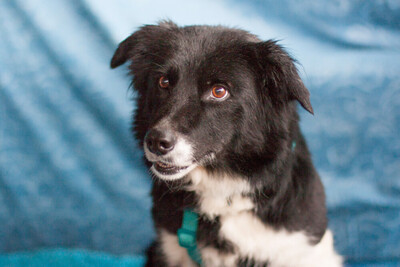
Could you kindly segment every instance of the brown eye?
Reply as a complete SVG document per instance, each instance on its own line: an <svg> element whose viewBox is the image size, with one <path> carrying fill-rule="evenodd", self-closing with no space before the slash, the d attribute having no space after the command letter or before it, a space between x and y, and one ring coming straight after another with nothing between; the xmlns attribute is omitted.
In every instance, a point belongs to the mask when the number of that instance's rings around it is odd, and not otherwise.
<svg viewBox="0 0 400 267"><path fill-rule="evenodd" d="M167 77L163 76L161 76L159 80L159 87L165 89L167 89L169 86L169 79Z"/></svg>
<svg viewBox="0 0 400 267"><path fill-rule="evenodd" d="M219 100L221 100L228 96L228 90L224 88L224 87L220 85L217 85L212 88L212 92L211 93L213 98L215 98Z"/></svg>

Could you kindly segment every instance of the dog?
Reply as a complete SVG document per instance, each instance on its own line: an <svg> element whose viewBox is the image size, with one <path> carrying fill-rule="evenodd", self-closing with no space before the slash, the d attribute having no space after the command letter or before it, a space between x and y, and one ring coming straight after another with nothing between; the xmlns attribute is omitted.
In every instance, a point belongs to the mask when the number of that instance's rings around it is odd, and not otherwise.
<svg viewBox="0 0 400 267"><path fill-rule="evenodd" d="M263 41L247 31L219 26L192 26L180 27L170 21L163 21L158 24L144 26L120 43L111 61L111 68L115 68L130 60L130 72L133 76L132 84L137 93L137 102L133 128L136 137L144 151L146 164L154 178L152 190L153 207L152 212L157 238L147 251L147 266L313 266L324 267L342 266L342 258L334 250L332 234L327 228L327 222L324 189L313 163L304 138L299 128L298 103L307 111L313 115L313 109L309 99L309 92L299 77L294 61L275 40ZM185 227L183 237L179 231ZM185 238L190 239L185 246Z"/></svg>

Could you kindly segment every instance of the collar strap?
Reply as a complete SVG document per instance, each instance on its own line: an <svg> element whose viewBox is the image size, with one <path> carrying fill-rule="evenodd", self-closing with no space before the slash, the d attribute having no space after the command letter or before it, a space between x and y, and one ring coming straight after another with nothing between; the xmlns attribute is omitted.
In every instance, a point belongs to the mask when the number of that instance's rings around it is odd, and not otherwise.
<svg viewBox="0 0 400 267"><path fill-rule="evenodd" d="M192 260L201 266L201 256L197 246L196 238L197 234L198 224L198 214L190 209L185 209L183 215L182 225L180 229L178 229L177 234L180 247L185 247L189 255Z"/></svg>

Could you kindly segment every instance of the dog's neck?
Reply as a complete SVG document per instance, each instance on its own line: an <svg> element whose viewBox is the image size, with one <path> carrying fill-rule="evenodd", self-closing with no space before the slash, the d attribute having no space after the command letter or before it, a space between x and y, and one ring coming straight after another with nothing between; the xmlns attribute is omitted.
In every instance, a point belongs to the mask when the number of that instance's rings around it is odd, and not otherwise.
<svg viewBox="0 0 400 267"><path fill-rule="evenodd" d="M210 219L213 219L218 216L223 215L241 212L241 211L254 209L254 205L249 196L251 192L251 187L247 180L240 177L230 176L225 173L217 174L213 174L200 167L195 168L189 175L191 182L187 189L187 190L195 192L198 199L198 206L199 212L205 215Z"/></svg>
<svg viewBox="0 0 400 267"><path fill-rule="evenodd" d="M258 174L263 179L257 179L233 172L227 171L210 171L203 167L196 167L188 176L190 182L186 189L196 193L199 212L207 216L208 218L213 219L218 216L242 212L251 210L256 211L256 206L253 199L262 197L267 198L272 198L277 195L279 195L278 190L282 194L287 185L291 182L290 175L290 166L293 162L290 158L294 152L295 146L292 142L290 145L290 151L286 151L285 159L278 163L285 170L285 174L280 172L278 166L274 166L272 171L265 165Z"/></svg>

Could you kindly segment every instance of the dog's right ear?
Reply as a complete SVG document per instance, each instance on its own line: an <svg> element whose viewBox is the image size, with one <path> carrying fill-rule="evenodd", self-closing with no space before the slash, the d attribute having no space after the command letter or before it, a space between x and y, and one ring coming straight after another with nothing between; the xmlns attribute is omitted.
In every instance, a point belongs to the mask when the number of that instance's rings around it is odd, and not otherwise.
<svg viewBox="0 0 400 267"><path fill-rule="evenodd" d="M166 41L174 37L171 37L172 32L177 30L178 26L171 21L162 21L155 25L145 25L131 35L119 44L119 46L115 52L113 56L110 64L111 68L115 68L123 64L128 60L140 61L143 57L147 57L148 61L157 60L157 56L154 55L154 51L158 51L162 53L168 46ZM151 49L151 52L148 51Z"/></svg>
<svg viewBox="0 0 400 267"><path fill-rule="evenodd" d="M135 33L130 36L120 43L112 58L110 65L111 68L115 68L125 63L130 57L131 52L134 48L136 45L137 41L135 37L136 33Z"/></svg>

